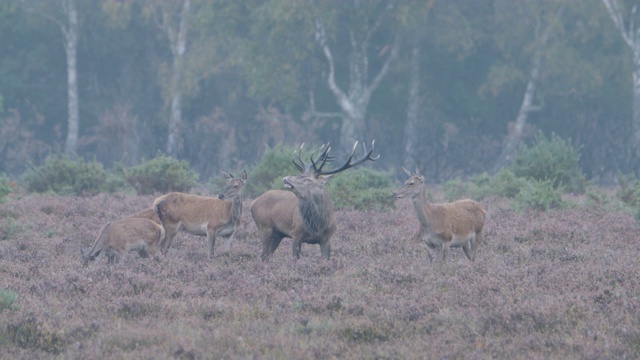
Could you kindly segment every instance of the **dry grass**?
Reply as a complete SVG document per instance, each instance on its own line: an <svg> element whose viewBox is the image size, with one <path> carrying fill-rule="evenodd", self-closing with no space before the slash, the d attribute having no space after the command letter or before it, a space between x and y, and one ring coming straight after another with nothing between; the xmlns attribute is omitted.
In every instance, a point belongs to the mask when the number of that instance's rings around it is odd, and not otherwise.
<svg viewBox="0 0 640 360"><path fill-rule="evenodd" d="M86 198L31 195L0 205L0 288L18 293L18 308L0 313L0 341L3 357L32 359L53 357L94 359L117 358L204 358L563 358L640 358L640 232L631 215L585 207L548 212L513 213L496 202L489 203L490 213L485 229L485 238L475 263L470 263L459 248L452 251L450 263L442 264L440 257L430 265L423 245L414 238L418 225L409 201L398 201L396 209L386 213L340 212L331 261L322 260L318 246L304 245L300 261L292 261L291 240L285 239L268 264L260 261L260 246L246 201L241 228L229 252L218 242L214 259L208 261L204 238L179 233L167 255L158 262L129 253L121 263L109 267L101 256L89 269L81 268L80 246L90 247L103 223L133 214L152 203L153 197L103 195Z"/></svg>

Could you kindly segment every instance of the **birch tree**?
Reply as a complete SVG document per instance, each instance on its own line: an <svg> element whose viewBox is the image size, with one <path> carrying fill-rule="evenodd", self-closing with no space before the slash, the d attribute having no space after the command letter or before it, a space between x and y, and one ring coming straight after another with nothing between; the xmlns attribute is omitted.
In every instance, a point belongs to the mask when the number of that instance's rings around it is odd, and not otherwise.
<svg viewBox="0 0 640 360"><path fill-rule="evenodd" d="M176 1L170 0L159 1L154 0L147 2L148 10L157 26L164 34L169 44L171 55L171 61L166 88L166 95L170 110L166 151L169 156L176 157L181 145L181 139L183 88L183 79L185 68L189 27L189 16L191 9L191 0Z"/></svg>
<svg viewBox="0 0 640 360"><path fill-rule="evenodd" d="M76 153L79 134L79 98L78 91L77 58L78 36L79 27L78 24L78 13L76 4L76 0L62 0L59 2L41 2L26 0L22 0L23 5L27 11L32 12L56 24L60 30L63 36L63 43L66 55L67 73L68 111L67 128L67 132L65 144L65 154L71 155Z"/></svg>
<svg viewBox="0 0 640 360"><path fill-rule="evenodd" d="M429 13L435 2L434 0L424 2L409 2L402 10L403 27L406 34L406 37L410 39L409 49L408 82L408 92L406 118L404 129L403 142L402 165L413 171L418 165L418 145L419 139L418 135L419 123L428 120L421 116L423 103L423 75L422 62L425 55L423 43L429 31L425 23L429 23Z"/></svg>
<svg viewBox="0 0 640 360"><path fill-rule="evenodd" d="M561 4L557 9L548 15L546 9L540 9L533 25L533 38L530 46L533 48L530 64L530 69L527 78L527 84L523 96L515 121L511 123L501 152L494 166L494 172L510 163L523 139L525 126L531 113L541 110L541 106L536 103L536 94L544 64L543 61L545 50L547 50L549 38L560 20L564 8Z"/></svg>
<svg viewBox="0 0 640 360"><path fill-rule="evenodd" d="M637 13L637 4L633 5L630 10L620 5L619 0L602 0L616 29L617 29L625 43L631 50L633 62L633 72L632 76L633 90L633 101L632 130L631 128L632 136L631 142L633 153L636 158L640 157L640 27L636 25ZM627 13L627 19L625 22L625 13Z"/></svg>
<svg viewBox="0 0 640 360"><path fill-rule="evenodd" d="M346 148L365 135L367 110L373 94L387 75L391 65L397 57L400 43L400 36L398 32L392 35L390 43L385 44L384 51L385 58L377 70L372 70L370 66L372 56L370 47L373 36L382 29L384 23L392 17L395 7L392 1L385 2L377 9L372 2L365 2L354 0L348 2L345 10L349 12L342 35L349 39L349 48L347 57L348 67L348 79L346 84L340 84L336 75L336 64L337 60L334 54L334 44L329 41L325 22L319 15L314 16L315 40L322 51L328 68L324 77L328 87L335 99L341 111L342 122L340 132L340 145ZM385 27L385 31L390 31L391 27ZM371 13L371 9L377 10Z"/></svg>

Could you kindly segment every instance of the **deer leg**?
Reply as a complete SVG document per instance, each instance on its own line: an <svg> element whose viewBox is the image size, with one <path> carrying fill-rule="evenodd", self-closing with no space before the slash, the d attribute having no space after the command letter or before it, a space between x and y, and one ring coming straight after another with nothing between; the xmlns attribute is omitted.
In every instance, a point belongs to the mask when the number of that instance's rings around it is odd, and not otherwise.
<svg viewBox="0 0 640 360"><path fill-rule="evenodd" d="M225 242L225 248L227 252L230 252L231 244L234 238L235 234L236 231L234 230L232 234L226 237Z"/></svg>
<svg viewBox="0 0 640 360"><path fill-rule="evenodd" d="M166 254L172 242L177 234L178 230L178 226L176 225L168 225L170 226L162 225L165 226L165 237L161 242L160 246L162 254Z"/></svg>
<svg viewBox="0 0 640 360"><path fill-rule="evenodd" d="M472 261L475 259L478 249L479 244L481 240L481 233L479 232L477 232L471 242L473 254L472 255Z"/></svg>
<svg viewBox="0 0 640 360"><path fill-rule="evenodd" d="M331 246L329 241L320 244L321 253L324 259L328 260L330 259Z"/></svg>
<svg viewBox="0 0 640 360"><path fill-rule="evenodd" d="M301 248L302 240L300 239L294 239L293 243L292 244L293 255L294 259L299 259L300 257Z"/></svg>
<svg viewBox="0 0 640 360"><path fill-rule="evenodd" d="M210 260L213 256L214 252L214 247L216 239L216 233L214 230L210 229L207 231L208 249L208 256Z"/></svg>
<svg viewBox="0 0 640 360"><path fill-rule="evenodd" d="M467 257L470 261L473 261L474 260L473 247L473 239L470 239L469 241L462 246L464 252Z"/></svg>
<svg viewBox="0 0 640 360"><path fill-rule="evenodd" d="M144 248L142 248L138 250L138 255L142 258L148 258L149 255L146 249Z"/></svg>
<svg viewBox="0 0 640 360"><path fill-rule="evenodd" d="M443 262L447 263L447 260L450 248L450 242L444 242L442 246L443 250Z"/></svg>
<svg viewBox="0 0 640 360"><path fill-rule="evenodd" d="M434 262L433 261L433 257L431 251L431 250L435 250L435 246L433 245L429 242L429 238L424 235L422 235L423 240L425 241L426 247L427 252L430 263Z"/></svg>
<svg viewBox="0 0 640 360"><path fill-rule="evenodd" d="M284 236L278 234L270 229L269 228L269 232L263 231L262 238L262 242L263 248L261 256L262 261L266 261L271 254L276 250Z"/></svg>
<svg viewBox="0 0 640 360"><path fill-rule="evenodd" d="M110 252L108 253L107 254L108 260L108 264L112 264L116 262L117 262L117 256L114 252Z"/></svg>

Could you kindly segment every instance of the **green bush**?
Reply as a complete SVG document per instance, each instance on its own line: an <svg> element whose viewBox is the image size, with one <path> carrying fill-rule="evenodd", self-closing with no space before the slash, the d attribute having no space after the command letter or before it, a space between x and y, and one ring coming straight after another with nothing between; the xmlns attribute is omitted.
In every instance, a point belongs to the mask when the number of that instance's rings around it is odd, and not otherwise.
<svg viewBox="0 0 640 360"><path fill-rule="evenodd" d="M283 177L298 174L299 170L292 164L293 155L296 148L280 144L272 148L268 148L263 155L259 163L251 168L248 173L248 178L243 191L250 197L258 196L268 190L275 189L284 189L282 181Z"/></svg>
<svg viewBox="0 0 640 360"><path fill-rule="evenodd" d="M27 224L16 221L13 216L9 215L4 216L0 217L0 241L10 239L16 235L21 233L29 229L31 225L27 223Z"/></svg>
<svg viewBox="0 0 640 360"><path fill-rule="evenodd" d="M94 195L101 192L109 191L108 184L108 174L100 163L94 161L86 162L82 159L72 159L65 156L54 156L47 157L43 166L33 167L24 175L23 180L26 190L30 192L53 192L60 195Z"/></svg>
<svg viewBox="0 0 640 360"><path fill-rule="evenodd" d="M332 199L334 208L339 209L370 210L382 210L393 206L394 200L391 196L390 188L392 184L391 179L389 174L366 167L360 167L336 175L328 181L326 188Z"/></svg>
<svg viewBox="0 0 640 360"><path fill-rule="evenodd" d="M0 204L4 203L6 200L11 191L11 188L9 178L4 174L0 174Z"/></svg>
<svg viewBox="0 0 640 360"><path fill-rule="evenodd" d="M16 304L15 303L17 298L17 294L15 292L8 290L0 289L0 315L6 309L10 310L12 309L16 309L18 308Z"/></svg>
<svg viewBox="0 0 640 360"><path fill-rule="evenodd" d="M122 173L124 178L129 185L134 188L138 195L147 195L156 193L181 192L188 192L192 187L196 185L198 179L197 174L190 169L188 162L183 160L179 160L160 154L153 159L144 161L139 165L127 168L119 167Z"/></svg>
<svg viewBox="0 0 640 360"><path fill-rule="evenodd" d="M443 192L445 197L448 201L454 201L463 198L470 197L474 197L471 193L473 192L471 183L463 181L457 178L445 182L442 187Z"/></svg>
<svg viewBox="0 0 640 360"><path fill-rule="evenodd" d="M518 177L524 177L536 180L549 180L555 189L563 188L567 191L578 194L584 193L587 183L586 179L580 168L578 163L580 155L578 151L572 147L570 143L553 134L549 140L541 131L536 136L534 144L529 147L522 145L509 168Z"/></svg>
<svg viewBox="0 0 640 360"><path fill-rule="evenodd" d="M550 180L533 180L526 182L525 186L521 189L515 197L513 205L515 209L519 211L527 208L545 211L555 208L563 208L565 204L561 197L562 188L556 189Z"/></svg>
<svg viewBox="0 0 640 360"><path fill-rule="evenodd" d="M620 201L626 206L630 207L636 221L640 224L640 182L633 173L628 175L618 175L619 188L616 192L616 198Z"/></svg>
<svg viewBox="0 0 640 360"><path fill-rule="evenodd" d="M632 173L631 175L619 175L618 180L620 188L616 193L617 198L624 203L633 207L640 205L640 182Z"/></svg>
<svg viewBox="0 0 640 360"><path fill-rule="evenodd" d="M458 179L447 181L443 186L443 191L447 200L452 201L467 197L477 200L481 200L491 196L499 196L509 198L514 198L526 184L530 180L516 176L510 169L502 169L492 176L485 173L470 177L468 182L464 182Z"/></svg>

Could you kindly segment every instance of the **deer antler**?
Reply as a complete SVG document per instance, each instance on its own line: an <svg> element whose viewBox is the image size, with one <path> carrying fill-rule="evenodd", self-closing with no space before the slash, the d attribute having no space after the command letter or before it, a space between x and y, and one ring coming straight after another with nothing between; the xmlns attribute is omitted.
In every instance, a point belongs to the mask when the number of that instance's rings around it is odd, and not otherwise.
<svg viewBox="0 0 640 360"><path fill-rule="evenodd" d="M368 160L374 161L379 159L380 155L373 157L371 156L374 150L375 144L375 140L373 140L371 145L371 149L367 152L366 144L363 143L364 152L364 156L358 160L353 163L352 162L353 157L355 153L358 143L358 141L355 142L351 153L346 162L340 167L336 169L324 172L322 170L322 165L319 169L315 169L315 176L326 175L330 175L335 174L356 166Z"/></svg>
<svg viewBox="0 0 640 360"><path fill-rule="evenodd" d="M304 173L305 171L306 164L304 162L301 157L302 151L304 144L303 142L300 147L300 150L299 153L296 149L293 154L293 163L299 171ZM297 162L296 161L296 153L298 153L298 158L299 163Z"/></svg>
<svg viewBox="0 0 640 360"><path fill-rule="evenodd" d="M331 148L327 144L323 144L319 149L319 155L314 159L315 151L311 153L310 158L311 163L307 163L302 159L302 155L304 143L300 147L299 151L294 151L293 158L293 163L300 172L308 174L312 167L315 173L320 171L326 162L331 162L334 158L328 154ZM296 162L296 153L298 154ZM318 167L318 162L320 162L320 166Z"/></svg>

